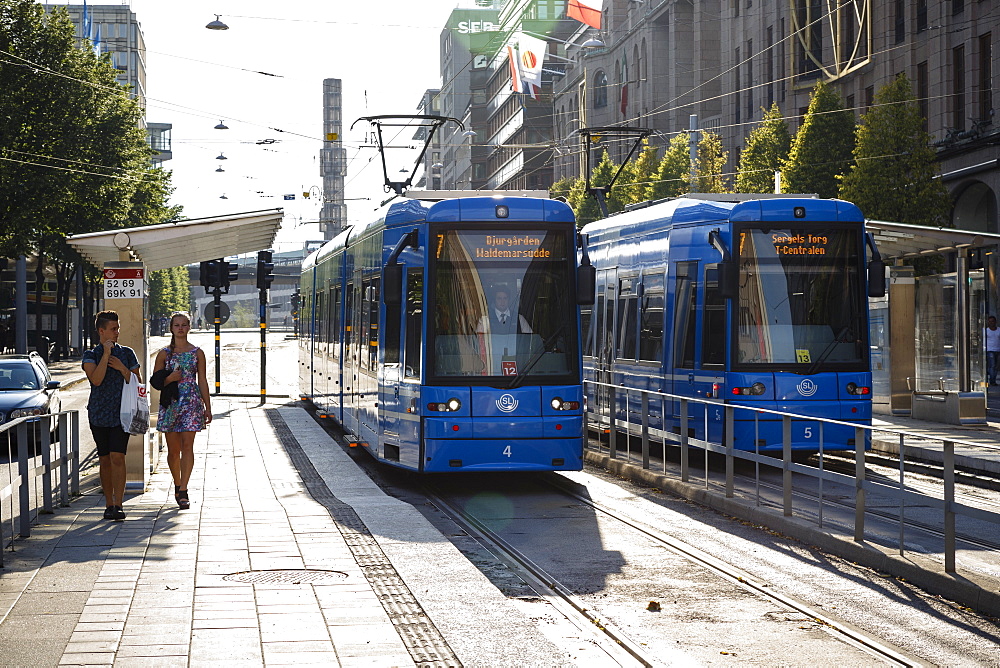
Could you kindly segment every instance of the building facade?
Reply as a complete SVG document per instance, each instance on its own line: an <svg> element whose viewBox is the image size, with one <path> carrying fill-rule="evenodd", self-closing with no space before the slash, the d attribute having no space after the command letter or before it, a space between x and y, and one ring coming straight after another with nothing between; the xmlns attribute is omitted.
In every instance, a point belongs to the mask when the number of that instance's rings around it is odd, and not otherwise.
<svg viewBox="0 0 1000 668"><path fill-rule="evenodd" d="M323 124L324 140L321 152L320 170L323 185L322 192L322 207L320 213L320 230L324 239L329 240L334 238L343 228L346 218L346 207L344 199L344 181L346 173L346 152L342 140L343 132L342 79L328 78L323 80Z"/></svg>

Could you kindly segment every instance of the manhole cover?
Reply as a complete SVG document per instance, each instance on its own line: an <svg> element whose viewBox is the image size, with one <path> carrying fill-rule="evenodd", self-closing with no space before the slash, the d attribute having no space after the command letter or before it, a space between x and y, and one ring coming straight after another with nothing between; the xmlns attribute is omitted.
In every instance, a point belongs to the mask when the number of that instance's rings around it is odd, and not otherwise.
<svg viewBox="0 0 1000 668"><path fill-rule="evenodd" d="M341 580L347 577L347 574L339 571L325 570L302 569L300 570L260 570L240 572L224 576L223 580L247 583L309 584L322 584Z"/></svg>

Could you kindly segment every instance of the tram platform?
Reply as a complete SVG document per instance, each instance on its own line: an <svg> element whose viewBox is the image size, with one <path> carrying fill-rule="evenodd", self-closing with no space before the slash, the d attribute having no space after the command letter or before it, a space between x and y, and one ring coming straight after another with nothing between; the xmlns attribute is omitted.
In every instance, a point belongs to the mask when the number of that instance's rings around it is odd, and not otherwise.
<svg viewBox="0 0 1000 668"><path fill-rule="evenodd" d="M124 522L103 520L103 498L93 479L81 497L36 525L29 539L17 539L0 574L0 663L7 665L81 665L316 664L348 666L451 665L561 665L567 658L433 526L412 506L384 494L302 407L218 397L213 403L215 421L197 438L190 510L180 511L174 502L171 478L163 457L145 492L126 497Z"/></svg>

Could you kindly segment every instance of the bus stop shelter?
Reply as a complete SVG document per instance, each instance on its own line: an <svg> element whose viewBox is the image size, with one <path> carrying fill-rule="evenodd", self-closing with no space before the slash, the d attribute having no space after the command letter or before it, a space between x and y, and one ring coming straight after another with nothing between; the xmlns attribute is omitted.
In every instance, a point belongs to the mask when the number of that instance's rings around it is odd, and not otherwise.
<svg viewBox="0 0 1000 668"><path fill-rule="evenodd" d="M908 416L920 397L948 396L949 400L964 396L969 407L985 406L985 388L982 375L983 354L982 331L987 314L995 314L1000 304L1000 234L869 220L867 225L887 266L887 297L872 301L872 357L877 411ZM934 276L914 277L913 267L903 266L903 260L926 256L954 254L954 270ZM961 416L953 416L948 421L962 421Z"/></svg>
<svg viewBox="0 0 1000 668"><path fill-rule="evenodd" d="M147 272L192 264L270 248L273 244L283 217L281 208L205 218L191 219L155 225L74 235L67 238L67 243L104 274L104 308L118 312L122 328L118 343L133 348L140 362L142 378L148 382L148 307ZM128 489L144 489L149 472L155 467L158 449L151 438L141 447L130 447L126 459ZM150 403L155 408L155 396ZM217 356L219 343L216 339Z"/></svg>

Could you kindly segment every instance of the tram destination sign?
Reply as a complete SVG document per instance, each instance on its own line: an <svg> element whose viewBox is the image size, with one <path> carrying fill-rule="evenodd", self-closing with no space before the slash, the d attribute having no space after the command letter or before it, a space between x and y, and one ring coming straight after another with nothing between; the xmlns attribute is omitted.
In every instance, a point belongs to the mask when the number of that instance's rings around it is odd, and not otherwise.
<svg viewBox="0 0 1000 668"><path fill-rule="evenodd" d="M825 255L829 241L828 236L821 234L816 234L804 232L784 232L772 234L771 238L777 255Z"/></svg>
<svg viewBox="0 0 1000 668"><path fill-rule="evenodd" d="M538 232L520 232L504 234L480 234L464 235L464 240L474 259L491 260L540 260L557 261L566 259L565 245L561 234Z"/></svg>
<svg viewBox="0 0 1000 668"><path fill-rule="evenodd" d="M144 268L105 268L103 272L104 286L104 299L142 299L144 295Z"/></svg>

